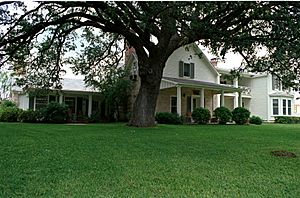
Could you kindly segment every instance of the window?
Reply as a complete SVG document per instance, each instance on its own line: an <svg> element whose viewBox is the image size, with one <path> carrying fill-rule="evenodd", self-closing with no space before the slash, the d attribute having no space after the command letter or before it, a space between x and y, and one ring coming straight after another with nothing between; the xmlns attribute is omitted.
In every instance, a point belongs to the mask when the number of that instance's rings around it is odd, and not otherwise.
<svg viewBox="0 0 300 198"><path fill-rule="evenodd" d="M171 113L177 113L177 97L173 96L171 98Z"/></svg>
<svg viewBox="0 0 300 198"><path fill-rule="evenodd" d="M282 106L283 110L283 115L286 115L286 99L283 99L283 108Z"/></svg>
<svg viewBox="0 0 300 198"><path fill-rule="evenodd" d="M194 63L184 63L183 61L179 61L179 77L187 77L194 78Z"/></svg>
<svg viewBox="0 0 300 198"><path fill-rule="evenodd" d="M184 63L184 76L189 77L191 76L191 65L188 63Z"/></svg>
<svg viewBox="0 0 300 198"><path fill-rule="evenodd" d="M279 102L278 104L278 99L273 99L273 115L278 115L279 105L278 107Z"/></svg>
<svg viewBox="0 0 300 198"><path fill-rule="evenodd" d="M44 107L48 104L48 97L47 96L44 96L40 97L36 97L35 109L38 110L36 109L40 109Z"/></svg>
<svg viewBox="0 0 300 198"><path fill-rule="evenodd" d="M291 115L291 100L288 100L288 115Z"/></svg>
<svg viewBox="0 0 300 198"><path fill-rule="evenodd" d="M34 96L30 96L29 99L29 109L32 109L33 111L34 107L34 99L35 97Z"/></svg>
<svg viewBox="0 0 300 198"><path fill-rule="evenodd" d="M272 76L272 90L280 90L280 83L281 85L280 81L277 76L273 75Z"/></svg>

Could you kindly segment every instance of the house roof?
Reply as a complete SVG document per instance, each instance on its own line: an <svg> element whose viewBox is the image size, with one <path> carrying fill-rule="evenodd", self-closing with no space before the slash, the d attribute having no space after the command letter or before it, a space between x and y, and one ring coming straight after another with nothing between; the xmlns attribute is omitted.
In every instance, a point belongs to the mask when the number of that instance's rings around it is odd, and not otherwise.
<svg viewBox="0 0 300 198"><path fill-rule="evenodd" d="M202 59L206 62L210 69L218 75L219 75L219 73L217 69L216 70L215 66L213 66L207 57L204 53L199 47L196 43L191 43L193 44L190 44L193 48L197 54L202 54L198 57L201 59L204 58Z"/></svg>
<svg viewBox="0 0 300 198"><path fill-rule="evenodd" d="M71 91L88 92L97 92L96 90L92 88L87 86L83 80L84 79L77 79L66 78L62 79L62 91ZM23 91L21 87L17 86L14 86L13 88L13 92L14 91L22 92Z"/></svg>
<svg viewBox="0 0 300 198"><path fill-rule="evenodd" d="M62 90L67 91L78 91L91 92L95 92L95 90L90 87L87 86L83 80L84 79L76 79L64 78L62 81Z"/></svg>
<svg viewBox="0 0 300 198"><path fill-rule="evenodd" d="M163 77L162 80L173 83L175 85L183 86L188 87L203 88L207 88L215 90L221 90L229 92L240 92L244 89L239 87L234 87L233 85L229 85L221 84L210 82L194 80L177 78L165 77Z"/></svg>

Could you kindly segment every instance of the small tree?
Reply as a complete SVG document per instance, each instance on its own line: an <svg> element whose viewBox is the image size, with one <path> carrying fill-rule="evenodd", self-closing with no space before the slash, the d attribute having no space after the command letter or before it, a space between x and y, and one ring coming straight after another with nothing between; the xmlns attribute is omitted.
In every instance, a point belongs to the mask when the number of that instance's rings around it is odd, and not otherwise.
<svg viewBox="0 0 300 198"><path fill-rule="evenodd" d="M215 115L219 122L219 124L225 124L231 120L232 116L232 114L228 108L221 106L223 107L219 107L214 110Z"/></svg>
<svg viewBox="0 0 300 198"><path fill-rule="evenodd" d="M239 107L235 108L232 112L232 118L235 122L236 124L241 125L242 125L248 122L250 115L250 111L242 107Z"/></svg>

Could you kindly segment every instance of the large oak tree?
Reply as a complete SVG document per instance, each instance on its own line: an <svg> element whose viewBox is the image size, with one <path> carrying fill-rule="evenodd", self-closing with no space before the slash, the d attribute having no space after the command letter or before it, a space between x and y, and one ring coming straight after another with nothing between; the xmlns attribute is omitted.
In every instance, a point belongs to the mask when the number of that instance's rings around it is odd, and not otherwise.
<svg viewBox="0 0 300 198"><path fill-rule="evenodd" d="M0 21L1 27L0 44L1 64L13 64L15 70L22 74L20 81L27 86L48 87L58 87L63 64L72 64L75 71L86 76L86 82L102 81L105 74L118 66L123 50L122 43L124 38L136 51L139 62L139 74L141 81L141 86L134 107L130 124L134 126L153 126L155 108L164 66L169 56L179 47L197 41L210 48L217 55L224 56L229 50L242 54L246 64L240 67L249 71L271 72L282 78L286 84L292 85L299 76L299 55L300 7L298 2L138 2L39 2L35 8L28 9L20 2L2 2L0 9ZM257 51L261 48L266 49L267 55L258 57Z"/></svg>

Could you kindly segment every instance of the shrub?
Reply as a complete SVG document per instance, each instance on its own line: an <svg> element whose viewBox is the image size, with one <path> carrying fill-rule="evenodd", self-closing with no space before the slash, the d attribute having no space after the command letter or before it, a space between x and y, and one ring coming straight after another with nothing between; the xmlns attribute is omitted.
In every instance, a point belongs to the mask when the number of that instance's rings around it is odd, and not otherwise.
<svg viewBox="0 0 300 198"><path fill-rule="evenodd" d="M195 122L199 124L207 124L209 121L211 117L210 111L207 109L200 107L201 108L196 108L192 113L192 117Z"/></svg>
<svg viewBox="0 0 300 198"><path fill-rule="evenodd" d="M236 124L241 125L242 125L248 122L250 115L250 111L242 107L239 107L235 108L232 112L232 118L235 122Z"/></svg>
<svg viewBox="0 0 300 198"><path fill-rule="evenodd" d="M16 107L10 106L6 107L4 107L0 108L0 121L3 122L17 122L18 120L19 115L22 111L22 110Z"/></svg>
<svg viewBox="0 0 300 198"><path fill-rule="evenodd" d="M158 112L160 113L156 113L155 118L156 121L161 124L181 124L183 123L182 118L183 117L181 117L177 114L175 114L167 112Z"/></svg>
<svg viewBox="0 0 300 198"><path fill-rule="evenodd" d="M4 100L0 102L0 108L13 107L17 107L16 103L12 101L8 100Z"/></svg>
<svg viewBox="0 0 300 198"><path fill-rule="evenodd" d="M275 119L275 123L288 124L299 124L300 122L300 117L283 116L276 116Z"/></svg>
<svg viewBox="0 0 300 198"><path fill-rule="evenodd" d="M88 121L91 123L98 123L102 120L101 119L100 111L94 111L94 113L93 111L91 115L88 119Z"/></svg>
<svg viewBox="0 0 300 198"><path fill-rule="evenodd" d="M40 112L36 111L30 109L28 110L22 111L19 115L18 120L22 122L34 123L38 121L38 117L39 113Z"/></svg>
<svg viewBox="0 0 300 198"><path fill-rule="evenodd" d="M219 107L215 109L214 112L216 118L218 119L220 125L221 124L225 124L231 120L232 116L232 114L228 108L224 107Z"/></svg>
<svg viewBox="0 0 300 198"><path fill-rule="evenodd" d="M45 122L54 123L63 123L67 121L68 117L68 109L66 105L55 102L52 102L42 109L41 110L41 121Z"/></svg>
<svg viewBox="0 0 300 198"><path fill-rule="evenodd" d="M262 123L262 119L258 116L251 116L250 118L250 122L249 120L250 124L252 124L261 125Z"/></svg>

